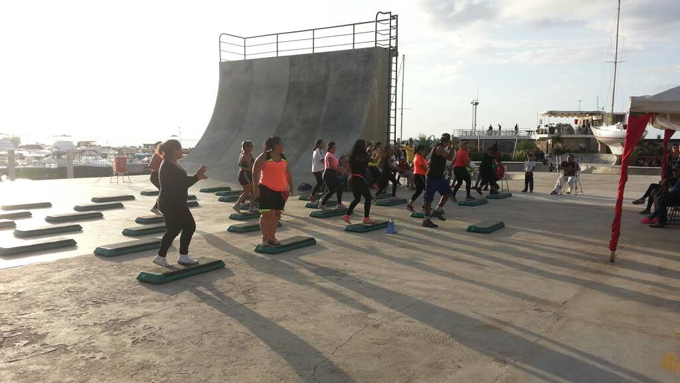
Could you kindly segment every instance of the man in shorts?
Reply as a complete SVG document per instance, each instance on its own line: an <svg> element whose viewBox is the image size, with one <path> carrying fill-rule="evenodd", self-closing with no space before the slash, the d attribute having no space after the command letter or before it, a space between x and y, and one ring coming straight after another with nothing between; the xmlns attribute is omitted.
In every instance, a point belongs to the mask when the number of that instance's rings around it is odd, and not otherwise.
<svg viewBox="0 0 680 383"><path fill-rule="evenodd" d="M444 133L441 137L440 141L432 150L430 154L429 168L427 173L425 194L424 198L425 202L425 217L422 226L434 228L439 227L430 220L432 215L443 221L445 221L442 210L447 201L452 195L452 190L447 180L444 176L445 174L447 161L452 161L455 155L453 148L453 141L448 133ZM436 209L432 212L431 205L437 192L442 196Z"/></svg>

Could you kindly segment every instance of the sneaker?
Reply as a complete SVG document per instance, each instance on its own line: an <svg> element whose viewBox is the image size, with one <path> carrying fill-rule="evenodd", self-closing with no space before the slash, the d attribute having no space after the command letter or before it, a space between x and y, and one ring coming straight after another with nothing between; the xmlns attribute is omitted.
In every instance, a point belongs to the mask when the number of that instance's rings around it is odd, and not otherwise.
<svg viewBox="0 0 680 383"><path fill-rule="evenodd" d="M312 194L310 194L308 198L309 202L314 203L316 202L316 199L314 195Z"/></svg>
<svg viewBox="0 0 680 383"><path fill-rule="evenodd" d="M232 206L233 210L234 210L238 213L240 214L241 213L239 204L238 203Z"/></svg>
<svg viewBox="0 0 680 383"><path fill-rule="evenodd" d="M652 228L665 228L667 227L667 223L658 222L648 225Z"/></svg>
<svg viewBox="0 0 680 383"><path fill-rule="evenodd" d="M410 204L409 203L406 207L406 208L409 212L414 213L415 211L412 205Z"/></svg>
<svg viewBox="0 0 680 383"><path fill-rule="evenodd" d="M267 240L268 245L271 246L281 246L281 243L275 238L271 238Z"/></svg>
<svg viewBox="0 0 680 383"><path fill-rule="evenodd" d="M153 263L162 267L169 267L170 265L167 261L165 257L157 256L153 259Z"/></svg>
<svg viewBox="0 0 680 383"><path fill-rule="evenodd" d="M466 201L473 201L477 199L471 196L467 196L466 199Z"/></svg>
<svg viewBox="0 0 680 383"><path fill-rule="evenodd" d="M161 216L163 215L161 211L160 211L158 207L155 207L150 210L150 211L156 215Z"/></svg>
<svg viewBox="0 0 680 383"><path fill-rule="evenodd" d="M347 205L341 204L343 203L339 203L336 205L336 209L342 209L346 210L347 209Z"/></svg>
<svg viewBox="0 0 680 383"><path fill-rule="evenodd" d="M643 198L642 198L632 201L632 204L637 205L645 203L645 199Z"/></svg>
<svg viewBox="0 0 680 383"><path fill-rule="evenodd" d="M639 214L648 215L652 214L650 213L652 212L648 209L646 209L644 210L639 212Z"/></svg>
<svg viewBox="0 0 680 383"><path fill-rule="evenodd" d="M351 224L350 216L348 215L344 215L342 218L344 222L348 224L348 225L352 225Z"/></svg>
<svg viewBox="0 0 680 383"><path fill-rule="evenodd" d="M439 226L434 223L428 218L424 220L422 224L423 227L437 228Z"/></svg>
<svg viewBox="0 0 680 383"><path fill-rule="evenodd" d="M327 209L329 208L325 205L319 205L318 208L323 211L329 210Z"/></svg>
<svg viewBox="0 0 680 383"><path fill-rule="evenodd" d="M552 195L556 195L559 194L555 191L553 191L549 194Z"/></svg>
<svg viewBox="0 0 680 383"><path fill-rule="evenodd" d="M648 217L644 218L639 222L642 224L654 224L658 222L659 221L658 217L651 219Z"/></svg>
<svg viewBox="0 0 680 383"><path fill-rule="evenodd" d="M434 211L431 215L437 218L442 221L446 221L446 220L443 215L440 211Z"/></svg>
<svg viewBox="0 0 680 383"><path fill-rule="evenodd" d="M522 193L526 193L527 191L527 189L525 189L521 190Z"/></svg>
<svg viewBox="0 0 680 383"><path fill-rule="evenodd" d="M194 265L199 263L199 261L192 258L187 254L180 254L180 255L177 262L181 265Z"/></svg>
<svg viewBox="0 0 680 383"><path fill-rule="evenodd" d="M474 188L474 189L478 194L483 195L483 194L482 190L478 187Z"/></svg>
<svg viewBox="0 0 680 383"><path fill-rule="evenodd" d="M378 224L376 223L378 222L374 221L368 217L364 217L362 221L362 224L367 225L373 225Z"/></svg>
<svg viewBox="0 0 680 383"><path fill-rule="evenodd" d="M458 202L456 198L452 196L451 199L454 203L457 203Z"/></svg>

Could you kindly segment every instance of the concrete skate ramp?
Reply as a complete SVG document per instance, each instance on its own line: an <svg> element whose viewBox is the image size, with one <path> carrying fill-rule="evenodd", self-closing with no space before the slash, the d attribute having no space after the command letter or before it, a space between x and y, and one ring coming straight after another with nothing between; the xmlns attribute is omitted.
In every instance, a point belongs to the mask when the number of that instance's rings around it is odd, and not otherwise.
<svg viewBox="0 0 680 383"><path fill-rule="evenodd" d="M211 179L235 183L237 176L237 163L242 140L252 140L255 146L254 155L259 155L265 139L274 134L283 138L287 158L296 183L311 179L311 159L314 142L318 139L337 142L339 155L348 152L356 139L363 138L368 140L385 141L387 114L387 78L389 67L388 50L381 48L369 48L356 50L228 62L220 62L220 78L216 105L210 123L197 145L181 163L190 172L202 165L208 166Z"/></svg>

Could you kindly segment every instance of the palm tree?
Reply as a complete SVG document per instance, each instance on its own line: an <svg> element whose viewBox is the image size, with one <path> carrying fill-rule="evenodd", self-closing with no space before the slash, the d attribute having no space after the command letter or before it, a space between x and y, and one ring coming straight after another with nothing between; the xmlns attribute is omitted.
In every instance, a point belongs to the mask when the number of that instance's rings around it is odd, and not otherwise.
<svg viewBox="0 0 680 383"><path fill-rule="evenodd" d="M423 145L429 148L433 147L436 140L435 136L433 135L428 136L425 134L419 134L414 141L414 144L419 145Z"/></svg>

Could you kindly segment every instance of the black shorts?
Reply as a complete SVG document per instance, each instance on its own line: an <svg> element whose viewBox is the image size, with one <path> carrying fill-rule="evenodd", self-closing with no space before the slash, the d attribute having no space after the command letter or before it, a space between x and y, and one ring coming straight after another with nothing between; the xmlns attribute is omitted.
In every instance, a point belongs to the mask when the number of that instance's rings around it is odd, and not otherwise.
<svg viewBox="0 0 680 383"><path fill-rule="evenodd" d="M285 204L284 196L284 192L275 191L269 188L264 185L260 184L259 189L260 195L258 200L259 210L262 212L266 212L272 210L284 210Z"/></svg>
<svg viewBox="0 0 680 383"><path fill-rule="evenodd" d="M238 182L243 186L247 185L252 183L252 172L247 170L240 170L238 174Z"/></svg>

